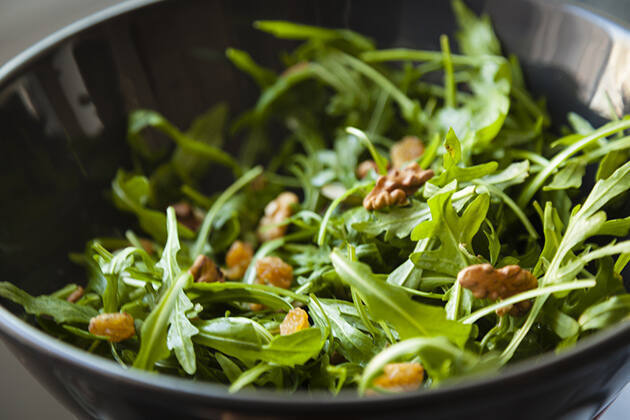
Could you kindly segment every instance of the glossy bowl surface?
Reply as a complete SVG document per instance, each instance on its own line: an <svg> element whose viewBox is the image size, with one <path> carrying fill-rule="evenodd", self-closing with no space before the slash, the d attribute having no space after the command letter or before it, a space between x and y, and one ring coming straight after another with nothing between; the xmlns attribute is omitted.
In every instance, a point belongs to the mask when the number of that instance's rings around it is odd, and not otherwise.
<svg viewBox="0 0 630 420"><path fill-rule="evenodd" d="M250 26L255 19L284 19L332 27L349 27L376 39L380 47L437 48L440 33L452 34L455 24L447 2L401 0L356 2L328 0L291 1L219 0L156 1L129 1L74 24L33 47L0 68L0 221L0 281L11 281L35 295L49 292L70 281L81 283L83 272L68 261L68 252L82 249L87 238L115 233L116 226L131 226L132 220L113 209L104 194L118 167L129 166L125 136L127 112L140 107L158 110L178 126L185 127L197 115L219 101L228 101L233 115L251 106L257 95L256 86L227 62L222 51L229 45L249 51L264 64L278 68L277 51L293 44L255 32ZM431 418L590 418L628 381L630 369L630 324L621 325L584 341L575 349L558 356L548 355L512 366L499 375L469 380L433 391L379 398L359 398L351 391L334 398L324 393L288 395L270 392L228 394L226 387L128 370L57 341L19 319L19 309L7 302L0 310L0 334L25 366L80 418L237 418L266 417L337 418L422 417ZM630 31L613 21L573 5L530 0L479 0L470 2L475 10L489 12L505 50L520 57L528 83L533 92L546 96L556 124L563 124L567 111L576 111L598 124L609 111L606 93L619 114L628 111ZM237 139L227 149L238 149Z"/></svg>

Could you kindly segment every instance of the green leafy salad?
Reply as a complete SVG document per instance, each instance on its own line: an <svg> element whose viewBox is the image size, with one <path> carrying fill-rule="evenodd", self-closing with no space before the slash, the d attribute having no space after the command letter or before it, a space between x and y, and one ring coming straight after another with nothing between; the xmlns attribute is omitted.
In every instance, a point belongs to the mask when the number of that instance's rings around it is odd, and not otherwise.
<svg viewBox="0 0 630 420"><path fill-rule="evenodd" d="M0 283L0 296L23 306L29 320L58 338L90 352L112 359L126 367L227 384L232 392L245 388L339 391L351 387L361 393L390 393L433 387L464 376L497 370L512 361L572 348L581 339L630 317L630 300L620 274L630 259L630 218L623 208L630 188L630 119L612 114L611 122L597 128L575 113L568 114L568 126L552 129L544 101L527 91L516 56L504 57L488 17L478 17L457 0L452 5L459 27L454 40L441 36L441 50L377 49L372 40L346 29L330 29L280 21L257 21L253 26L267 36L302 41L292 52L281 52L282 73L260 66L248 52L230 48L226 58L259 86L260 96L252 108L230 120L226 104L215 105L183 131L152 110L137 110L129 116L128 137L134 167L117 172L109 195L114 206L138 219L121 238L96 238L71 259L86 269L86 280L37 298L9 283ZM224 139L242 141L237 155L222 150ZM216 194L208 181L229 186ZM155 138L170 138L165 150Z"/></svg>

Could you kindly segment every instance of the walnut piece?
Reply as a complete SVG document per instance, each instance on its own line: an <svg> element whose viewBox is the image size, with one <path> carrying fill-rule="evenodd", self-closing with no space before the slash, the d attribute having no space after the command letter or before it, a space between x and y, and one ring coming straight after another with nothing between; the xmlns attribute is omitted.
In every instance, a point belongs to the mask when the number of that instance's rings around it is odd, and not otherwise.
<svg viewBox="0 0 630 420"><path fill-rule="evenodd" d="M74 303L76 302L83 296L84 292L84 288L80 286L79 286L65 299L69 302Z"/></svg>
<svg viewBox="0 0 630 420"><path fill-rule="evenodd" d="M393 169L389 171L387 175L381 176L377 179L375 186L369 194L365 198L362 205L368 210L375 210L396 204L399 205L406 203L408 197L414 193L427 181L433 177L434 173L432 169L424 170L415 162L403 169Z"/></svg>
<svg viewBox="0 0 630 420"><path fill-rule="evenodd" d="M421 364L414 362L408 362L404 363L391 363L384 366L384 373L373 381L373 385L392 391L410 391L418 389L421 385L424 378L424 370Z"/></svg>
<svg viewBox="0 0 630 420"><path fill-rule="evenodd" d="M291 192L283 192L275 199L265 206L264 214L260 221L258 231L258 237L263 242L279 238L285 235L287 229L287 225L282 223L293 214L292 206L299 202L297 195Z"/></svg>
<svg viewBox="0 0 630 420"><path fill-rule="evenodd" d="M492 300L505 299L522 292L536 288L538 284L537 280L530 271L524 269L517 265L509 265L496 270L491 264L479 264L470 266L460 271L457 278L461 286L470 290L476 298L487 298ZM498 309L497 314L502 316L509 312L512 316L522 316L529 310L532 305L531 301L527 300Z"/></svg>
<svg viewBox="0 0 630 420"><path fill-rule="evenodd" d="M283 321L280 325L280 335L289 335L302 330L309 328L310 326L307 313L303 309L299 308L294 308L288 312Z"/></svg>
<svg viewBox="0 0 630 420"><path fill-rule="evenodd" d="M188 271L192 275L195 282L204 282L209 283L218 281L223 282L224 280L222 271L218 267L213 260L204 255L199 255L195 260L193 264Z"/></svg>
<svg viewBox="0 0 630 420"><path fill-rule="evenodd" d="M358 179L362 179L366 177L370 171L371 170L373 170L378 173L378 167L375 161L373 160L365 160L360 163L357 167L356 171L356 175Z"/></svg>
<svg viewBox="0 0 630 420"><path fill-rule="evenodd" d="M396 143L391 147L390 154L392 165L395 168L402 168L405 163L415 160L423 154L425 149L422 141L418 138L414 136L405 136L403 139Z"/></svg>
<svg viewBox="0 0 630 420"><path fill-rule="evenodd" d="M237 240L231 246L226 255L226 260L227 269L225 273L226 277L231 280L236 280L242 278L251 262L253 255L253 249L250 244Z"/></svg>
<svg viewBox="0 0 630 420"><path fill-rule="evenodd" d="M307 68L309 64L308 61L301 61L292 65L287 68L281 73L281 77L285 77L297 72L299 72Z"/></svg>
<svg viewBox="0 0 630 420"><path fill-rule="evenodd" d="M154 244L151 240L143 238L139 239L140 244L145 251L150 255L155 253L155 248Z"/></svg>
<svg viewBox="0 0 630 420"><path fill-rule="evenodd" d="M203 222L204 216L202 212L197 209L193 208L189 203L183 201L171 205L175 211L177 221L187 227L193 231L197 231L200 227Z"/></svg>
<svg viewBox="0 0 630 420"><path fill-rule="evenodd" d="M272 257L269 256L260 258L256 262L257 281L262 284L270 284L277 287L285 289L289 289L293 280L293 270L291 266L278 257Z"/></svg>
<svg viewBox="0 0 630 420"><path fill-rule="evenodd" d="M95 335L108 337L109 341L114 342L119 342L131 337L135 334L134 319L129 313L104 313L92 318L89 323L89 332Z"/></svg>

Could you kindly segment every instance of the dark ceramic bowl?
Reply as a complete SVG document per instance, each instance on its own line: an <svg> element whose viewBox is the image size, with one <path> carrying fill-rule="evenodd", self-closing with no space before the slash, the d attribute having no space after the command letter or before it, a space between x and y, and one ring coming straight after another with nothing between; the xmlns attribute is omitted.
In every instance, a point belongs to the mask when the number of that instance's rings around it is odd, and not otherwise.
<svg viewBox="0 0 630 420"><path fill-rule="evenodd" d="M254 19L284 19L335 27L350 27L376 39L381 47L400 46L438 49L438 35L453 32L454 21L447 2L402 0L352 2L336 0L288 1L225 0L161 2L133 1L85 19L28 50L0 69L0 280L13 282L34 294L47 293L70 281L82 283L82 271L68 262L68 251L82 249L87 238L116 232L111 227L128 225L130 220L116 212L103 195L118 166L128 165L125 137L126 114L139 106L159 110L178 126L187 126L192 118L219 101L229 101L232 110L239 111L253 105L257 92L251 82L227 62L222 51L229 45L248 50L266 65L277 66L277 52L289 44L255 32L250 25ZM0 309L0 334L19 359L53 394L81 418L241 418L249 416L319 418L419 417L428 418L591 418L628 382L630 367L630 324L622 325L584 341L571 351L517 364L495 376L468 381L433 391L388 397L360 399L352 392L334 398L327 394L229 393L224 386L124 370L114 363L73 348L22 322L18 308L8 304ZM490 13L506 51L520 56L532 91L546 96L558 125L569 110L577 111L596 122L607 112L606 91L619 112L626 110L625 97L630 81L627 63L630 35L627 29L577 6L520 0L472 1L473 9Z"/></svg>

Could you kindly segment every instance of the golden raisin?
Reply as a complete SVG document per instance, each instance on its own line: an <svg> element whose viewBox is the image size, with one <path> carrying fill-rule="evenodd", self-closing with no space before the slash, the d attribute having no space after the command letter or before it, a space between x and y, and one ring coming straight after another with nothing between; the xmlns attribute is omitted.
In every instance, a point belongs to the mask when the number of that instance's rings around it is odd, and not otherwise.
<svg viewBox="0 0 630 420"><path fill-rule="evenodd" d="M418 389L422 383L424 376L424 370L421 364L414 362L408 362L404 363L392 363L384 366L384 373L373 381L373 385L392 391L410 391Z"/></svg>
<svg viewBox="0 0 630 420"><path fill-rule="evenodd" d="M264 309L264 305L259 303L250 303L249 306L250 310L253 311L260 311Z"/></svg>
<svg viewBox="0 0 630 420"><path fill-rule="evenodd" d="M258 231L258 236L261 241L267 241L281 237L285 235L287 228L287 224L281 224L293 214L292 206L299 202L297 195L291 192L283 192L275 199L268 203L264 210L264 214L260 221Z"/></svg>
<svg viewBox="0 0 630 420"><path fill-rule="evenodd" d="M279 257L271 257L262 257L256 261L256 272L258 281L263 284L270 284L274 286L286 289L290 288L293 280L293 270L291 266L286 263Z"/></svg>
<svg viewBox="0 0 630 420"><path fill-rule="evenodd" d="M192 275L195 282L204 282L208 283L217 281L222 282L224 281L223 274L214 262L214 261L204 255L199 255L196 259L193 265L190 267L189 272Z"/></svg>
<svg viewBox="0 0 630 420"><path fill-rule="evenodd" d="M251 262L253 255L253 249L250 244L237 240L231 246L226 255L226 264L228 268L225 273L227 278L231 280L235 280L243 277L247 269Z"/></svg>
<svg viewBox="0 0 630 420"><path fill-rule="evenodd" d="M393 168L401 168L408 162L415 160L424 153L424 144L420 139L414 136L405 136L403 139L396 143L391 147L390 154Z"/></svg>
<svg viewBox="0 0 630 420"><path fill-rule="evenodd" d="M79 286L65 299L69 302L74 303L78 301L83 295L84 291L83 287Z"/></svg>
<svg viewBox="0 0 630 420"><path fill-rule="evenodd" d="M310 326L307 313L303 309L299 308L294 308L289 311L280 325L280 335L289 335L302 330L309 328Z"/></svg>
<svg viewBox="0 0 630 420"><path fill-rule="evenodd" d="M89 332L95 335L108 337L109 341L114 342L119 342L129 338L135 334L134 319L130 314L118 312L120 313L104 313L92 318L89 324Z"/></svg>

